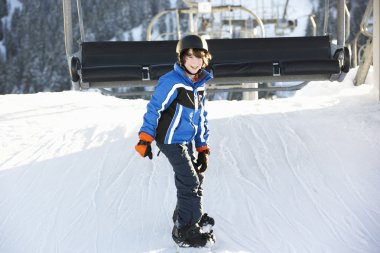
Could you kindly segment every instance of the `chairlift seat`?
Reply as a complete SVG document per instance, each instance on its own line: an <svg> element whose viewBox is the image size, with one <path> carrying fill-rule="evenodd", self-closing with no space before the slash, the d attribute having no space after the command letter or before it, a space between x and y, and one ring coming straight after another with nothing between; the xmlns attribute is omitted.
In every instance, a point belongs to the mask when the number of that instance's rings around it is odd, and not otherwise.
<svg viewBox="0 0 380 253"><path fill-rule="evenodd" d="M320 36L318 37L287 37L256 39L239 39L236 43L236 39L232 40L214 40L209 42L211 52L214 52L215 58L212 65L214 77L243 76L278 76L303 75L326 74L328 75L340 73L340 69L339 62L331 56L331 46L328 36ZM275 72L278 65L279 73Z"/></svg>
<svg viewBox="0 0 380 253"><path fill-rule="evenodd" d="M209 49L213 56L209 66L214 77L213 83L217 83L221 80L248 80L252 79L280 80L284 78L288 80L310 80L337 79L342 73L343 68L335 56L328 36L318 36L314 37L290 37L268 38L236 39L212 39L208 40ZM176 60L175 50L177 41L131 41L85 42L81 44L80 74L82 83L88 83L88 87L96 87L98 84L128 82L133 81L142 83L155 80L173 68L173 64Z"/></svg>
<svg viewBox="0 0 380 253"><path fill-rule="evenodd" d="M169 65L172 67L176 59L175 53L169 53L174 51L176 46L176 41L156 41L152 42L142 41L109 41L105 42L83 42L81 45L81 65L82 82L104 82L127 81L149 79L148 72L143 70L151 66L156 66L156 68ZM157 73L155 78L158 79Z"/></svg>

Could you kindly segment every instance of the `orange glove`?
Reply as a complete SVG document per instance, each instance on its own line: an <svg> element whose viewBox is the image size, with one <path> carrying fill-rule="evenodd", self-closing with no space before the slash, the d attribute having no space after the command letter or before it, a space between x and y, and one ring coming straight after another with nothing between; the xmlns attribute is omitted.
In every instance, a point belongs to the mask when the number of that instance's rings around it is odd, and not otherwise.
<svg viewBox="0 0 380 253"><path fill-rule="evenodd" d="M210 148L207 146L202 146L197 148L198 153L199 151L197 161L196 167L197 166L199 172L201 173L205 172L208 166L208 156L210 153Z"/></svg>
<svg viewBox="0 0 380 253"><path fill-rule="evenodd" d="M152 160L153 156L151 148L151 143L154 139L153 137L148 134L144 132L141 132L139 135L139 141L135 147L135 150L143 157L144 157L148 156L150 160L151 158Z"/></svg>

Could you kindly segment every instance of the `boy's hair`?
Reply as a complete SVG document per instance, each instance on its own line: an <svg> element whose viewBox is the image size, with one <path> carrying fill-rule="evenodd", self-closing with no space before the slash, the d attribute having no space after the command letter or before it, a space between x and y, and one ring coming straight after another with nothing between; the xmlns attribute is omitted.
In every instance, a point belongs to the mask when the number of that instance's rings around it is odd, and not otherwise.
<svg viewBox="0 0 380 253"><path fill-rule="evenodd" d="M204 68L208 66L209 62L212 58L212 55L207 51L203 49L194 48L193 51L193 55L197 57L198 58L202 58L203 61L202 68ZM181 67L184 67L185 61L185 56L187 56L188 55L191 48L190 48L182 51L178 56L178 62Z"/></svg>

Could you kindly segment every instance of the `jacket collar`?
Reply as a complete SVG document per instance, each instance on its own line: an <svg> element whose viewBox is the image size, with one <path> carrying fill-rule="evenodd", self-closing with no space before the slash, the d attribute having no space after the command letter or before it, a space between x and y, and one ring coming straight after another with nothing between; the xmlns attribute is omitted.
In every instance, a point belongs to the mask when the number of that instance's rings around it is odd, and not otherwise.
<svg viewBox="0 0 380 253"><path fill-rule="evenodd" d="M174 71L182 77L186 82L186 84L188 84L192 86L193 87L197 87L202 85L211 79L213 79L212 78L211 74L207 71L206 70L202 70L202 71L197 82L193 83L190 78L186 75L185 71L182 69L178 63L175 63L174 66Z"/></svg>

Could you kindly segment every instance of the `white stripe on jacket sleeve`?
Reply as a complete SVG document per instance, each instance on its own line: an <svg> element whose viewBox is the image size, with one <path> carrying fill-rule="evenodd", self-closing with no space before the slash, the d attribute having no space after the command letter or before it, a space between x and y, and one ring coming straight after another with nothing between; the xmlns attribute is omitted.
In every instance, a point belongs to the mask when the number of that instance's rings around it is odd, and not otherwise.
<svg viewBox="0 0 380 253"><path fill-rule="evenodd" d="M168 140L168 144L171 144L175 129L177 128L181 118L182 114L183 106L181 105L179 105L179 110L174 123L171 129Z"/></svg>

